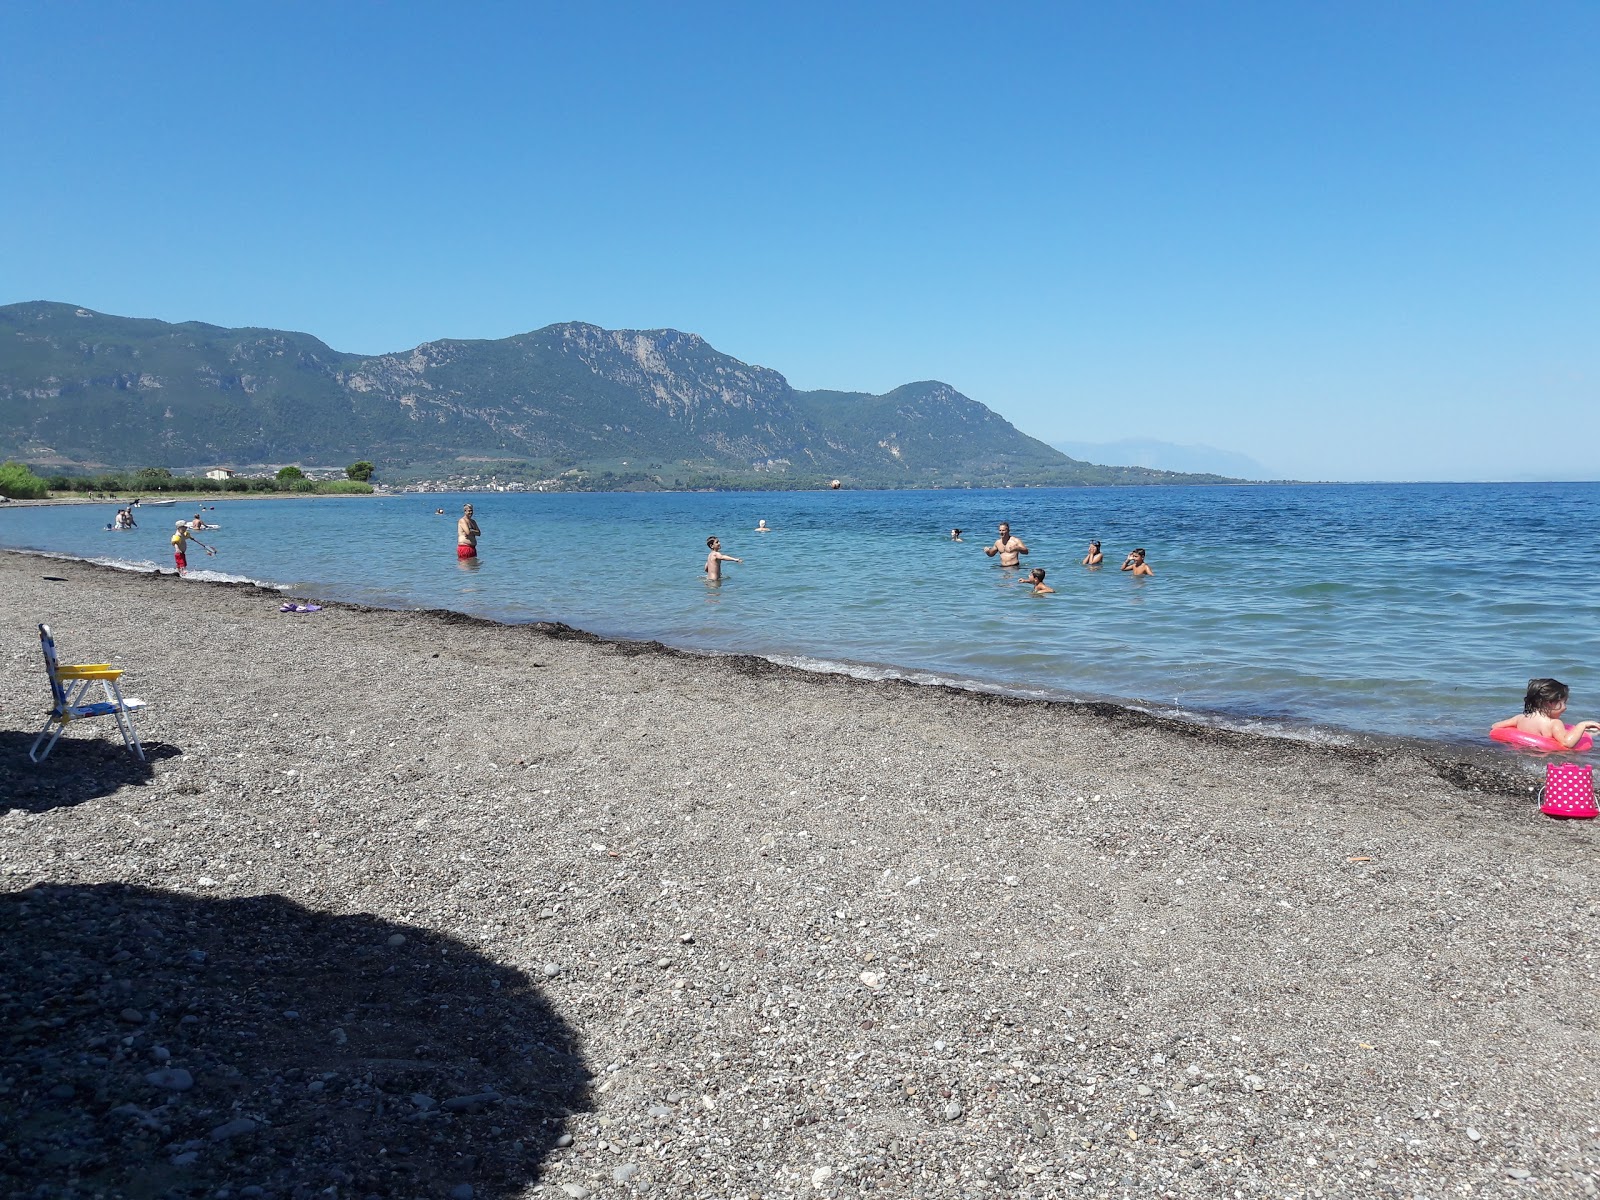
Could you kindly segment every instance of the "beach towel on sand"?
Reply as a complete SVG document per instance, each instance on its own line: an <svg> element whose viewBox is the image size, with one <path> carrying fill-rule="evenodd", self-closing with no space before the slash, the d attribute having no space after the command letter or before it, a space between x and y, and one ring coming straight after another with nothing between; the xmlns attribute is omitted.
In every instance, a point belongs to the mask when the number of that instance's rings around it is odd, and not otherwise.
<svg viewBox="0 0 1600 1200"><path fill-rule="evenodd" d="M321 606L310 604L301 604L293 602L286 602L280 608L280 612L301 614L304 613L313 613L321 611Z"/></svg>

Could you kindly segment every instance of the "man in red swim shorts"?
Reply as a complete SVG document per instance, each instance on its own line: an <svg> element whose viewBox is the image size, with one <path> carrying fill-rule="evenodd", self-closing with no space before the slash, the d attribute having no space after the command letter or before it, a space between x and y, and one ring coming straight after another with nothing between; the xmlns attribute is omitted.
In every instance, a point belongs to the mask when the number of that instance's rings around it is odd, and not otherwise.
<svg viewBox="0 0 1600 1200"><path fill-rule="evenodd" d="M465 504L463 511L463 515L458 522L458 559L465 560L477 557L476 543L481 531L473 516L473 505Z"/></svg>

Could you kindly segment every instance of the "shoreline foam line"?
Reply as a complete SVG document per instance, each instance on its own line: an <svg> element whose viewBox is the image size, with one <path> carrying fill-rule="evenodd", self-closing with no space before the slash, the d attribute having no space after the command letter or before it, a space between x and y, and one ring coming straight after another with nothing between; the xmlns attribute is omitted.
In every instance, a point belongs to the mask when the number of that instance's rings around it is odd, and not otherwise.
<svg viewBox="0 0 1600 1200"><path fill-rule="evenodd" d="M1158 728L1237 744L1274 743L1365 760L1395 751L1412 752L1430 759L1446 751L1457 757L1452 765L1435 764L1457 777L1481 780L1482 789L1521 796L1535 772L1522 756L1506 759L1499 747L1486 742L1484 747L1401 736L1343 730L1331 731L1338 737L1296 736L1276 728L1262 729L1257 718L1239 718L1193 711L1169 712L1123 699L1033 695L933 677L918 681L896 667L853 672L835 660L814 660L820 666L805 666L778 656L677 646L656 639L605 636L552 620L509 622L450 609L393 607L330 598L290 585L244 580L187 579L167 570L128 570L90 559L31 550L0 549L0 553L68 561L121 576L230 589L256 589L279 600L286 594L337 610L402 614L435 619L451 625L475 625L486 629L531 630L549 638L612 647L626 654L650 653L703 661L723 661L744 674L782 674L812 681L839 681L872 688L916 688L967 697L976 703L1053 707L1079 715L1089 715L1119 728Z"/></svg>

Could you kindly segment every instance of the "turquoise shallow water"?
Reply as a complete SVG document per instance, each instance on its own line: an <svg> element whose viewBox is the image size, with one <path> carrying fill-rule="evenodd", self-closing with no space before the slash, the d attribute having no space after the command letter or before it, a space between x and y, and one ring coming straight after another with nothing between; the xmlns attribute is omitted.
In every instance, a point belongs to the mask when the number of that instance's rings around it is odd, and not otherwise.
<svg viewBox="0 0 1600 1200"><path fill-rule="evenodd" d="M558 620L608 636L655 638L685 648L754 653L807 665L954 682L1033 695L1102 698L1315 737L1362 730L1475 743L1491 721L1516 711L1528 676L1553 674L1573 686L1572 715L1600 717L1600 484L1037 489L995 491L660 494L478 494L221 502L215 510L217 559L191 558L203 574L284 584L298 593L396 607L448 608L507 621ZM172 522L189 509L141 509L139 531L105 531L115 505L0 509L0 545L169 570ZM1002 518L1027 542L1058 594L1037 598L980 552ZM463 568L454 557L454 519L470 499L484 531L478 565ZM720 587L699 578L709 533L745 563L729 565ZM1156 577L1136 580L1115 570L1132 546L1146 546ZM1102 539L1109 567L1090 572L1077 565L1091 536ZM949 541L951 526L964 528L965 544ZM752 532L763 517L775 532Z"/></svg>

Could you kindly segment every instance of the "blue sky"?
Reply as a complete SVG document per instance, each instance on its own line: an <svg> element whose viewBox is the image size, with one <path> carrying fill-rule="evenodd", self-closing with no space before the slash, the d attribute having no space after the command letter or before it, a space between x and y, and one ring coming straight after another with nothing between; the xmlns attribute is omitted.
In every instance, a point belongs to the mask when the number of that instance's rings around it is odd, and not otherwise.
<svg viewBox="0 0 1600 1200"><path fill-rule="evenodd" d="M1591 439L1600 397L1600 4L1580 3L873 5L462 5L387 3L74 4L11 0L0 8L0 301L59 299L114 313L308 330L343 351L385 352L437 337L499 337L559 321L693 330L732 356L780 370L797 386L881 391L914 379L943 379L1045 440L1150 437L1246 452L1286 477L1346 479L1600 478Z"/></svg>

